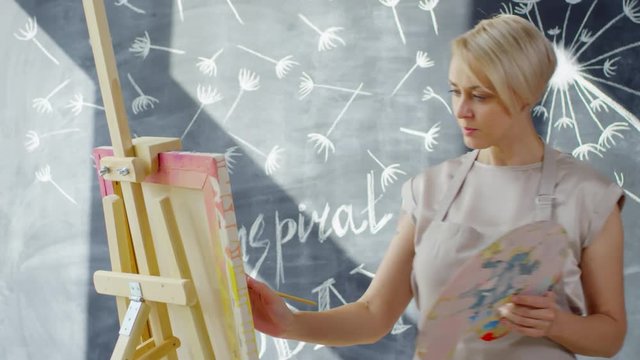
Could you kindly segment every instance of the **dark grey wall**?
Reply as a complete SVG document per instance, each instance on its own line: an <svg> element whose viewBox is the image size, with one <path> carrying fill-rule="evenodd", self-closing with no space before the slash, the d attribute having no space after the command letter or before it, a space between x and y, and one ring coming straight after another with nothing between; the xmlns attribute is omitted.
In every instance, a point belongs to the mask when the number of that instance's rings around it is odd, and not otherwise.
<svg viewBox="0 0 640 360"><path fill-rule="evenodd" d="M481 19L501 11L513 11L539 25L557 45L573 54L573 81L565 94L552 88L536 118L540 133L558 148L576 155L622 185L628 194L624 216L626 237L625 278L629 325L626 345L616 358L631 360L640 355L640 281L639 238L640 197L640 122L637 115L640 104L640 5L629 1L538 1L528 10L525 3L484 1L433 1L434 13L420 9L418 1L399 1L395 9L380 2L312 0L303 1L119 0L106 2L130 125L134 135L180 137L193 122L182 143L185 150L226 153L233 166L232 184L248 271L285 292L319 300L323 309L357 299L366 288L394 232L399 206L399 185L410 176L429 166L466 151L448 106L447 79L450 40ZM4 2L0 5L1 86L0 169L0 359L107 359L118 333L114 299L94 294L91 273L109 267L102 211L90 149L109 144L105 118L96 81L93 60L80 1L61 0ZM318 348L309 344L259 337L264 359L410 359L415 332L416 312L411 306L394 332L375 345L340 348ZM151 45L172 48L172 52L152 47L144 59L133 50L135 41L147 32ZM308 135L320 134L335 147L335 152L321 153ZM152 100L152 106L134 108L137 88ZM295 62L279 78L274 62L286 57ZM260 81L243 81L246 90L241 92L238 77L245 68ZM417 52L426 52L432 64L415 67ZM217 71L200 68L197 63L212 57ZM37 19L37 32L26 33L29 19ZM215 103L207 89L215 90L224 97ZM324 47L315 29L329 37ZM424 143L428 133L433 142Z"/></svg>

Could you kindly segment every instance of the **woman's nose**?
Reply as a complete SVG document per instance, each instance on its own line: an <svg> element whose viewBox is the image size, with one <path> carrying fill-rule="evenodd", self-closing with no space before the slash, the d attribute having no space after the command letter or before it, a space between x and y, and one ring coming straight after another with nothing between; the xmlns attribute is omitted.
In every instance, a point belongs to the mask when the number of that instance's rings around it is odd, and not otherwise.
<svg viewBox="0 0 640 360"><path fill-rule="evenodd" d="M473 114L471 107L469 103L466 99L461 99L457 102L456 106L457 105L455 110L456 112L456 116L459 118L468 118L472 116Z"/></svg>

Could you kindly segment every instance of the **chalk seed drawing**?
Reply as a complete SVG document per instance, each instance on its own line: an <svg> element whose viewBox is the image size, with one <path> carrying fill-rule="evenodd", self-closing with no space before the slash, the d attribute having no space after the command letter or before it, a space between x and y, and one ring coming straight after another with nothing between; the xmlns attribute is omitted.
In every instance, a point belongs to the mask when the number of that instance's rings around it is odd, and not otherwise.
<svg viewBox="0 0 640 360"><path fill-rule="evenodd" d="M228 119L233 112L237 105L240 99L245 91L254 91L259 89L260 85L260 77L256 73L244 68L239 70L238 80L239 82L240 90L230 109L228 111L222 123L226 123Z"/></svg>
<svg viewBox="0 0 640 360"><path fill-rule="evenodd" d="M417 51L416 56L416 62L404 76L394 89L391 96L394 96L398 90L410 75L417 67L424 68L428 68L434 66L434 62L428 57L428 53L421 51Z"/></svg>
<svg viewBox="0 0 640 360"><path fill-rule="evenodd" d="M129 0L119 0L115 2L116 7L117 6L124 6L132 10L137 13L142 14L146 14L146 11L143 10L134 6L129 3Z"/></svg>
<svg viewBox="0 0 640 360"><path fill-rule="evenodd" d="M277 60L245 47L241 45L237 45L237 47L260 58L268 61L276 65L275 70L278 79L283 79L286 75L289 70L294 66L300 64L297 62L292 60L293 56L289 55L284 57L279 60Z"/></svg>
<svg viewBox="0 0 640 360"><path fill-rule="evenodd" d="M71 108L72 113L75 115L79 115L82 111L84 107L89 107L97 109L104 111L105 110L103 106L98 105L90 103L84 102L83 97L83 95L79 93L74 95L74 99L70 100L68 104L64 107L67 108Z"/></svg>
<svg viewBox="0 0 640 360"><path fill-rule="evenodd" d="M149 35L147 31L145 31L144 36L136 38L133 43L129 49L129 51L134 53L134 55L142 57L144 59L147 57L151 49L165 51L177 54L185 54L185 51L156 45L152 45Z"/></svg>
<svg viewBox="0 0 640 360"><path fill-rule="evenodd" d="M614 172L614 175L616 179L618 186L623 187L624 183L624 175L625 174L621 173ZM624 189L625 194L635 201L639 203L640 203L640 197L626 189Z"/></svg>
<svg viewBox="0 0 640 360"><path fill-rule="evenodd" d="M64 196L70 201L77 206L77 202L66 193L52 178L51 173L50 166L47 164L35 173L37 180L41 182L49 182Z"/></svg>
<svg viewBox="0 0 640 360"><path fill-rule="evenodd" d="M154 108L154 103L159 103L159 100L153 97L144 94L141 89L136 83L130 74L131 73L127 73L127 77L136 91L140 95L134 99L132 103L132 111L136 114L143 111L147 110L149 108Z"/></svg>
<svg viewBox="0 0 640 360"><path fill-rule="evenodd" d="M314 81L307 73L303 72L300 78L299 91L298 90L299 99L301 100L311 93L315 87L322 88L352 93L356 93L362 95L371 95L371 93L362 91L357 91L353 89L346 88L329 85L320 84L316 84Z"/></svg>
<svg viewBox="0 0 640 360"><path fill-rule="evenodd" d="M29 130L26 134L27 139L24 144L27 151L32 152L40 146L40 140L43 138L55 135L64 134L71 132L80 132L81 130L77 128L72 128L68 129L64 129L46 133L39 135L35 130Z"/></svg>
<svg viewBox="0 0 640 360"><path fill-rule="evenodd" d="M200 113L206 105L210 105L215 103L223 99L222 95L218 93L217 88L212 89L210 85L204 86L198 83L197 90L197 95L200 105L196 113L183 133L180 138L182 141L194 123Z"/></svg>
<svg viewBox="0 0 640 360"><path fill-rule="evenodd" d="M396 9L396 7L399 2L399 0L379 0L381 4L391 8L393 12L395 22L403 44L406 44L406 41L398 15Z"/></svg>
<svg viewBox="0 0 640 360"><path fill-rule="evenodd" d="M227 148L224 154L224 155L228 170L230 174L233 174L233 167L236 161L233 157L238 157L242 155L242 154L236 151L239 147L238 146L234 146Z"/></svg>
<svg viewBox="0 0 640 360"><path fill-rule="evenodd" d="M419 8L425 11L426 11L430 12L434 30L436 35L438 35L438 27L436 18L434 10L437 5L439 2L439 0L423 0L419 2Z"/></svg>
<svg viewBox="0 0 640 360"><path fill-rule="evenodd" d="M36 18L37 17L33 17L28 19L24 29L19 29L20 35L14 33L14 36L18 39L24 41L28 41L30 40L34 42L43 53L57 65L59 65L59 61L44 48L44 46L34 37L37 35L38 29Z"/></svg>
<svg viewBox="0 0 640 360"><path fill-rule="evenodd" d="M52 113L52 106L49 100L52 97L69 83L71 79L68 79L59 85L44 98L39 98L33 99L32 103L32 107L36 109L37 112L42 113Z"/></svg>
<svg viewBox="0 0 640 360"><path fill-rule="evenodd" d="M396 322L393 327L391 331L391 335L396 335L400 334L404 332L408 329L412 327L412 325L405 325L401 316ZM364 264L360 264L359 266L350 271L351 276L352 275L357 273L362 274L372 279L375 277L375 274L368 271L364 270Z"/></svg>
<svg viewBox="0 0 640 360"><path fill-rule="evenodd" d="M388 185L393 184L396 179L397 181L397 174L401 174L405 175L407 173L397 168L401 165L397 164L393 164L389 166L385 166L378 158L373 155L371 151L367 149L367 152L374 161L383 169L380 180L381 182L382 191L385 192Z"/></svg>
<svg viewBox="0 0 640 360"><path fill-rule="evenodd" d="M234 15L240 24L244 25L244 23L236 9L232 3L231 0L227 0L227 2L229 6L234 14Z"/></svg>
<svg viewBox="0 0 640 360"><path fill-rule="evenodd" d="M566 1L568 6L562 27L556 26L545 32L536 1L519 1L515 8L510 4L502 3L501 12L524 15L542 31L552 37L558 62L558 67L543 97L540 107L534 108L533 114L548 121L546 141L549 142L554 130L573 129L578 146L572 152L573 156L582 160L589 160L590 155L604 157L607 150L617 145L614 138L624 139L623 133L629 131L633 127L640 132L640 120L634 115L596 86L595 82L610 86L636 96L640 96L640 91L615 82L612 78L616 75L619 66L617 62L621 59L620 52L640 46L640 41L624 45L591 59L581 59L584 51L617 22L626 18L636 24L640 24L640 0L622 0L622 8L619 14L595 32L584 27L595 7L597 0L592 2L572 40L567 32L567 25L570 17L572 6L580 2L576 0ZM574 106L581 106L585 108L590 118L600 131L597 142L584 139L580 129L588 124L576 122ZM603 125L597 113L611 109L624 120ZM602 78L596 74L602 71ZM559 101L559 110L556 106Z"/></svg>
<svg viewBox="0 0 640 360"><path fill-rule="evenodd" d="M318 51L331 50L339 45L336 43L340 43L344 46L347 46L344 40L335 33L344 29L341 27L330 27L323 31L318 28L309 20L302 14L297 14L303 22L304 22L317 33L320 35L318 43Z"/></svg>
<svg viewBox="0 0 640 360"><path fill-rule="evenodd" d="M419 131L405 128L401 127L399 131L409 134L419 136L424 138L424 145L426 150L430 152L434 151L434 146L438 144L436 139L439 135L440 127L440 121L430 128L428 132L426 133Z"/></svg>
<svg viewBox="0 0 640 360"><path fill-rule="evenodd" d="M265 172L267 175L271 175L280 168L280 163L282 158L281 153L285 151L285 149L281 148L277 145L272 148L268 155L253 145L239 137L229 132L228 133L229 135L249 148L261 156L266 159L264 167Z"/></svg>
<svg viewBox="0 0 640 360"><path fill-rule="evenodd" d="M308 134L308 142L312 142L314 147L318 154L324 151L324 157L325 163L328 158L329 152L334 153L336 148L329 138L328 138L333 130L353 101L359 92L363 85L361 82L360 84L338 116L333 123L325 135L317 133L312 133Z"/></svg>
<svg viewBox="0 0 640 360"><path fill-rule="evenodd" d="M217 66L215 62L216 58L222 53L224 49L220 49L210 58L198 57L199 61L196 65L199 70L204 74L210 76L217 76Z"/></svg>
<svg viewBox="0 0 640 360"><path fill-rule="evenodd" d="M452 111L448 104L441 96L437 95L431 87L427 86L423 91L423 94L422 101L427 101L433 98L437 99L439 101L443 104L444 104L450 114L452 114Z"/></svg>
<svg viewBox="0 0 640 360"><path fill-rule="evenodd" d="M176 0L177 5L178 9L179 15L181 22L184 22L184 14L182 0Z"/></svg>

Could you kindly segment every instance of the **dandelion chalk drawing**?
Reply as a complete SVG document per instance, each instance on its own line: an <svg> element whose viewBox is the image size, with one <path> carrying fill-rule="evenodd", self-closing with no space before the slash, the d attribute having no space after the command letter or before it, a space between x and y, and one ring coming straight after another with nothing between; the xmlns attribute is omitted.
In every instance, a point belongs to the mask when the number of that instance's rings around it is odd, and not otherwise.
<svg viewBox="0 0 640 360"><path fill-rule="evenodd" d="M542 295L549 290L559 281L563 265L568 253L568 237L563 227L552 221L539 221L513 229L486 247L475 256L471 258L455 273L444 287L430 310L424 314L421 324L421 332L417 340L416 353L420 359L447 359L453 354L456 344L461 337L471 333L484 341L494 341L507 334L508 330L499 323L498 307L508 303L513 294Z"/></svg>
<svg viewBox="0 0 640 360"><path fill-rule="evenodd" d="M307 73L303 72L300 78L299 91L298 90L299 99L302 100L314 90L314 88L323 88L332 90L358 94L361 95L373 95L369 92L366 92L353 89L336 86L323 84L317 84Z"/></svg>
<svg viewBox="0 0 640 360"><path fill-rule="evenodd" d="M210 76L217 76L217 67L216 60L218 56L222 53L224 49L220 49L210 58L198 57L199 61L196 65L199 70L204 74Z"/></svg>
<svg viewBox="0 0 640 360"><path fill-rule="evenodd" d="M250 49L241 45L237 45L237 47L262 59L275 64L275 69L276 75L279 79L283 79L293 66L300 64L297 62L292 60L294 56L290 55L286 56L278 60L272 58Z"/></svg>
<svg viewBox="0 0 640 360"><path fill-rule="evenodd" d="M439 135L440 127L440 121L430 128L428 132L425 133L420 131L404 128L400 128L401 132L422 137L424 138L424 145L426 150L430 152L434 151L434 146L438 144L436 139Z"/></svg>
<svg viewBox="0 0 640 360"><path fill-rule="evenodd" d="M544 95L540 105L535 108L533 114L547 122L546 140L548 144L557 132L574 132L577 145L571 152L573 156L581 160L590 160L594 157L604 158L607 151L616 145L616 139L624 139L625 134L634 128L640 132L640 120L595 84L600 83L634 96L640 96L640 91L631 88L615 81L614 77L628 61L622 62L626 50L640 46L640 42L625 44L605 53L596 56L585 52L618 22L627 20L640 25L640 0L621 0L619 13L609 19L602 19L604 25L596 29L586 29L587 20L593 15L597 1L592 1L578 28L572 35L567 31L573 5L580 1L567 1L567 8L562 26L555 26L546 30L536 1L519 2L518 6L502 3L500 12L524 16L544 33L551 36L557 59L557 68ZM587 111L589 121L576 122L578 109ZM596 137L589 139L590 129L584 129L590 121L597 126ZM614 120L619 117L624 121L614 121L609 124L604 123L602 112L608 112L606 118Z"/></svg>
<svg viewBox="0 0 640 360"><path fill-rule="evenodd" d="M32 103L32 107L36 109L40 113L51 113L53 110L52 105L50 102L50 98L54 96L58 92L64 88L70 81L68 78L67 80L60 84L53 90L44 98L39 98L33 99Z"/></svg>

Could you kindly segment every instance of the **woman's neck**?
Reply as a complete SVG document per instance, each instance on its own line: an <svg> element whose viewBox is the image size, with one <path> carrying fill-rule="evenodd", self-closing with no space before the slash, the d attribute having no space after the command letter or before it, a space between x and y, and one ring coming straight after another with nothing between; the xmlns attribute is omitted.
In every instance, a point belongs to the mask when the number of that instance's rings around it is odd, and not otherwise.
<svg viewBox="0 0 640 360"><path fill-rule="evenodd" d="M528 136L522 138L514 139L480 150L477 161L486 164L498 166L513 166L533 164L542 161L544 152L544 144L541 138L536 135Z"/></svg>

